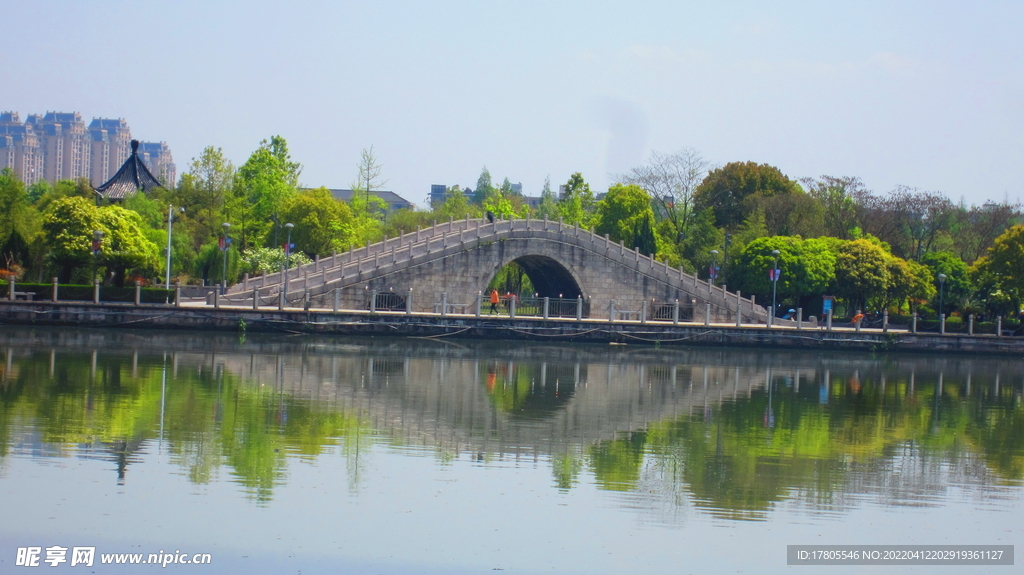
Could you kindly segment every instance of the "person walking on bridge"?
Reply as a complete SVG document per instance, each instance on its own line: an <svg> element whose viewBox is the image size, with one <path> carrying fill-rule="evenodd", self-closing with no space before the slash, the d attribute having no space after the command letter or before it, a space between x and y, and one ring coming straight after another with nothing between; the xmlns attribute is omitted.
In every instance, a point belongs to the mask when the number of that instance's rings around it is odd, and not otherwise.
<svg viewBox="0 0 1024 575"><path fill-rule="evenodd" d="M500 301L500 297L496 289L492 289L490 296L490 303L491 305L489 315L497 312L497 305Z"/></svg>

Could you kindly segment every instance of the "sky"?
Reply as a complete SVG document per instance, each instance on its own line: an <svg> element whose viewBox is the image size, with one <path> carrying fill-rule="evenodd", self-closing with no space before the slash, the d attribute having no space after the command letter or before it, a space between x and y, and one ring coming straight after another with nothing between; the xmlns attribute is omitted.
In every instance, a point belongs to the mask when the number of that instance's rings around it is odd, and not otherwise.
<svg viewBox="0 0 1024 575"><path fill-rule="evenodd" d="M125 117L136 139L168 142L181 174L206 146L219 147L238 166L272 134L286 138L306 186L349 187L356 177L361 150L372 147L389 188L422 207L432 184L473 186L485 165L495 181L522 182L524 194L538 196L547 177L555 188L579 171L597 192L605 190L622 172L646 162L651 153L693 148L715 167L739 160L771 164L790 177L856 176L878 194L902 185L941 193L970 204L1023 198L1024 164L1024 3L919 1L627 2L388 2L245 1L105 2L0 0L5 42L0 55L0 110L22 114L79 111L87 121L94 117Z"/></svg>

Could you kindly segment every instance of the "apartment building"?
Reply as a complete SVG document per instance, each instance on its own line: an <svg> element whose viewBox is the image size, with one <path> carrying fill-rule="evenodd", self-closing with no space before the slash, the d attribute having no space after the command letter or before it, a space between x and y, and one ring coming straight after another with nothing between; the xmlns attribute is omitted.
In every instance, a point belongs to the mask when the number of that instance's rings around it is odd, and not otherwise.
<svg viewBox="0 0 1024 575"><path fill-rule="evenodd" d="M1 112L0 117L0 169L11 168L26 184L30 185L43 178L43 158L39 150L40 145L39 139L31 127L21 122L19 115L15 112Z"/></svg>
<svg viewBox="0 0 1024 575"><path fill-rule="evenodd" d="M17 112L0 112L0 169L11 167L25 183L30 185L40 180L52 182L85 178L95 185L108 181L131 156L131 131L125 119L94 118L87 126L79 113L49 112L45 114L30 114L23 123ZM170 149L166 142L141 142L139 156L163 185L173 185L176 181L176 169Z"/></svg>

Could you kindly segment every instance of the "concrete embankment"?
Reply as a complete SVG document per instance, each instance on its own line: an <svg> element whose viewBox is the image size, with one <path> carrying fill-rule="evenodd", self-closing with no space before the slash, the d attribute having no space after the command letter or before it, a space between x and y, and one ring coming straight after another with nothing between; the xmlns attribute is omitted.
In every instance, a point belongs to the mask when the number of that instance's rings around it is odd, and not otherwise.
<svg viewBox="0 0 1024 575"><path fill-rule="evenodd" d="M329 334L391 337L468 338L637 344L772 347L795 349L828 349L871 352L898 351L953 353L1024 354L1024 338L987 335L915 334L899 331L866 330L862 331L782 328L768 329L761 325L736 326L723 324L653 322L524 318L511 319L506 316L440 315L422 313L345 311L335 313L327 310L219 308L204 306L127 305L123 304L68 302L14 302L0 300L0 324L152 329L175 329Z"/></svg>

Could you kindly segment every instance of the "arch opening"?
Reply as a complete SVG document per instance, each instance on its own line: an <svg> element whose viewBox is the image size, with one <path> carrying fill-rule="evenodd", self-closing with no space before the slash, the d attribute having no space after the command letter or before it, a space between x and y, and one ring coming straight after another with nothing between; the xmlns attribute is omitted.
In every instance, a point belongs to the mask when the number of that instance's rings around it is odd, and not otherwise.
<svg viewBox="0 0 1024 575"><path fill-rule="evenodd" d="M546 256L536 255L528 255L517 258L511 262L521 268L532 284L534 293L539 297L562 298L576 298L583 295L581 288L568 269L556 260Z"/></svg>

